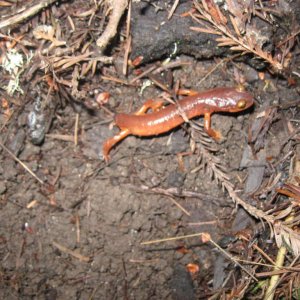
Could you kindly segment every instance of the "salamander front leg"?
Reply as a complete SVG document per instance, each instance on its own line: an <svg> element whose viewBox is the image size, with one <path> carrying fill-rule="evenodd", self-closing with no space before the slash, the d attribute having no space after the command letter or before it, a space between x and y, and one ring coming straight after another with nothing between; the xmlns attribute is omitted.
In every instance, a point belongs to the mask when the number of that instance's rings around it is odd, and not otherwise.
<svg viewBox="0 0 300 300"><path fill-rule="evenodd" d="M204 128L207 133L216 140L219 141L222 137L221 133L218 131L213 130L211 127L211 113L205 113L204 116Z"/></svg>
<svg viewBox="0 0 300 300"><path fill-rule="evenodd" d="M200 93L199 92L199 91L192 90L188 89L180 89L177 91L177 95L190 96L194 96Z"/></svg>
<svg viewBox="0 0 300 300"><path fill-rule="evenodd" d="M160 100L156 100L150 99L146 101L139 110L134 113L136 115L143 115L150 109L152 109L154 111L158 111L163 105L164 101Z"/></svg>
<svg viewBox="0 0 300 300"><path fill-rule="evenodd" d="M102 150L103 157L106 162L108 162L110 158L109 155L110 150L114 147L114 145L118 143L118 142L122 140L130 134L130 131L127 129L123 129L125 130L120 131L120 133L109 139L107 139L103 145Z"/></svg>

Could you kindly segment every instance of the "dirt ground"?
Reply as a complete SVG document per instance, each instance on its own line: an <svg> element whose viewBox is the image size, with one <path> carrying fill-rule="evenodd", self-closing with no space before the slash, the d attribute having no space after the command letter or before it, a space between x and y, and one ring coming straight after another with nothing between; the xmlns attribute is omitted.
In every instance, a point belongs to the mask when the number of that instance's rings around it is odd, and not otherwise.
<svg viewBox="0 0 300 300"><path fill-rule="evenodd" d="M12 104L13 113L8 121L3 109L0 117L1 141L6 148L0 147L0 299L131 299L207 299L216 292L214 278L220 254L219 250L211 244L203 242L199 236L144 245L142 242L207 232L215 242L232 238L232 228L238 208L219 183L214 180L191 149L190 126L186 124L168 133L156 137L144 138L129 136L111 150L111 159L107 165L102 158L102 146L104 141L119 131L112 123L112 116L107 112L131 112L140 107L146 99L158 97L162 91L153 85L141 91L141 87L128 86L101 79L102 74L97 73L81 85L91 101L95 98L95 90L106 91L111 94L105 109L89 109L77 102L72 102L52 95L45 108L46 114L47 133L43 142L38 145L33 145L28 126L28 116L37 104L37 91L28 82L25 102ZM200 91L220 86L235 86L235 72L237 68L245 78L247 90L255 96L255 106L242 114L215 114L212 118L212 127L220 131L223 137L220 142L209 140L215 157L224 166L231 182L237 190L244 191L248 169L239 167L247 144L248 132L256 113L261 107L289 103L299 98L297 88L288 86L285 79L275 79L268 74L263 81L256 70L241 62L227 62L204 80L200 81L217 64L213 61L196 61L192 57L181 55L175 59L187 63L172 71L175 83L179 79L182 87ZM283 124L286 119L299 120L299 112L297 106L281 110L266 139L267 156L282 157L290 150L282 147L282 143L288 136L287 128ZM241 270L229 260L225 260L226 272L234 273L223 287L230 288L239 278ZM186 267L190 264L200 267L198 272L188 272ZM114 66L107 66L107 72L115 72ZM74 144L74 133L77 129L78 143ZM288 176L288 164L281 168ZM196 123L203 123L202 117L196 119ZM270 165L267 172L272 173Z"/></svg>
<svg viewBox="0 0 300 300"><path fill-rule="evenodd" d="M108 117L101 111L93 116L82 109L79 121L83 141L77 145L48 137L41 146L35 146L27 139L22 140L18 156L40 179L54 182L54 189L50 191L38 182L5 152L1 152L1 238L2 278L1 299L88 299L92 296L96 299L172 299L172 292L179 284L186 288L185 295L194 294L190 280L192 280L196 295L205 295L209 290L216 249L200 242L199 238L144 246L140 242L208 231L216 241L231 227L230 222L235 211L235 206L218 185L203 171L191 172L197 165L194 155L186 155L183 160L183 169L179 166L177 153L190 151L188 138L182 128L165 135L153 138L129 137L112 150L112 160L107 166L98 156L104 139L113 135L114 130L110 130L108 124L97 124ZM238 177L242 178L247 174L238 170L246 140L250 113L242 116L213 115L213 127L219 129L226 138L218 147L217 155L229 170L232 178L236 183ZM189 58L184 59L192 62L191 66L179 71L177 76L184 77L195 90L213 87L215 82L229 86L235 84L225 79L232 78L230 65L224 75L216 74L199 87L197 80L202 77L211 63L207 62L196 62ZM69 105L57 110L51 133L72 135L76 113ZM134 88L117 87L110 91L114 101L122 107L129 101L141 102L155 91L150 87L142 98ZM186 214L174 204L171 197L147 191L145 187L167 189L177 187L181 189L198 193L198 197L176 199L190 215ZM9 139L13 144L20 131L26 130L20 120L26 120L31 104L29 103L18 116L19 129L10 133ZM183 267L190 263L198 264L201 271L191 279ZM57 244L83 256L75 257L61 250ZM174 284L174 272L183 273ZM37 202L32 208L26 208L33 201ZM262 82L256 81L258 87Z"/></svg>

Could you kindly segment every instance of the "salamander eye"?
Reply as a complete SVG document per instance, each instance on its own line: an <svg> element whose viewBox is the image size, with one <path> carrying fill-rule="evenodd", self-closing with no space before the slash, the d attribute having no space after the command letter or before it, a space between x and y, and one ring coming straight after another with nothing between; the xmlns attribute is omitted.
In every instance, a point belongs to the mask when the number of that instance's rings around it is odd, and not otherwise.
<svg viewBox="0 0 300 300"><path fill-rule="evenodd" d="M243 109L245 108L247 103L245 99L240 99L242 100L239 100L236 106L238 107L236 108Z"/></svg>

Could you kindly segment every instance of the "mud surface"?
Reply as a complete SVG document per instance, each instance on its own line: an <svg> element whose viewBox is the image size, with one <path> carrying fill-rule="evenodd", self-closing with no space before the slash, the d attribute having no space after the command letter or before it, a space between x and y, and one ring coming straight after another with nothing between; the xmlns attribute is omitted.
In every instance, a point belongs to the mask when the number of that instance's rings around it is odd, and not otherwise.
<svg viewBox="0 0 300 300"><path fill-rule="evenodd" d="M14 152L18 151L18 158L43 181L49 184L41 184L5 151L1 151L0 183L1 205L0 215L1 223L0 247L1 265L1 299L91 299L181 299L205 298L212 288L211 280L217 252L212 246L201 242L198 237L149 245L141 245L141 242L208 231L216 241L230 230L235 205L205 171L190 172L198 166L196 158L191 152L185 126L162 136L151 138L129 137L112 150L110 163L106 165L99 157L103 140L118 130L109 130L108 123L98 125L101 121L110 119L105 112L99 111L92 115L83 109L79 114L80 142L76 147L73 142L54 138L53 134L73 135L76 112L68 105L57 109L47 137L41 146L33 146L26 135L27 130L25 121L32 106L30 102L18 115L17 130L10 129L6 137L8 147ZM224 138L219 144L212 144L217 148L216 155L228 169L232 182L242 187L237 178L243 178L246 174L238 169L246 141L250 113L238 116L226 115L213 115L213 127L220 130ZM197 84L211 64L207 62L197 63L190 58L182 57L192 65L175 72L175 76L182 79L182 85L200 90L217 86L232 86L232 66L228 65L224 71L215 73L207 81ZM108 106L113 111L129 111L129 102L136 108L146 99L159 92L153 87L146 89L143 96L139 96L139 91L131 87L117 87L110 90L112 97ZM174 188L197 193L198 197L171 197L150 189L154 188L164 190ZM191 263L197 264L201 270L191 277L184 267ZM249 88L254 94L263 87L263 83L252 78L253 85ZM287 102L289 95L280 86L281 92L273 92L273 98L283 93ZM179 164L177 153L188 153ZM187 214L176 203L185 208ZM246 74L246 67L241 65Z"/></svg>

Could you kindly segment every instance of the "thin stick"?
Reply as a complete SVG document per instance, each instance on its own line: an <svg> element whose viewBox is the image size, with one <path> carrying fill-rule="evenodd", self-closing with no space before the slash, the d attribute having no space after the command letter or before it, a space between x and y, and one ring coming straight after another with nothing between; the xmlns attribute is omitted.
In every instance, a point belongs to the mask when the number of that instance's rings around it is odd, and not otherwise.
<svg viewBox="0 0 300 300"><path fill-rule="evenodd" d="M127 20L126 29L126 44L124 57L123 66L123 75L127 75L128 63L128 59L131 48L131 41L132 39L130 34L131 16L131 0L130 0L128 6Z"/></svg>
<svg viewBox="0 0 300 300"><path fill-rule="evenodd" d="M238 57L239 56L241 55L239 54L237 54L230 57L226 58L223 59L219 62L209 71L208 72L199 82L199 84L200 84L208 78L206 77L208 77L221 66L226 63Z"/></svg>
<svg viewBox="0 0 300 300"><path fill-rule="evenodd" d="M80 260L81 261L85 262L89 262L90 261L90 257L84 256L79 253L68 248L54 241L51 243L62 252L66 253Z"/></svg>
<svg viewBox="0 0 300 300"><path fill-rule="evenodd" d="M158 67L155 65L150 67L149 68L139 75L134 78L130 81L130 84L132 84L141 78L145 76L155 70Z"/></svg>
<svg viewBox="0 0 300 300"><path fill-rule="evenodd" d="M179 0L175 0L173 5L168 15L168 20L171 19L179 3Z"/></svg>
<svg viewBox="0 0 300 300"><path fill-rule="evenodd" d="M74 136L69 135L55 134L46 134L47 139L48 138L60 140L70 142L74 142Z"/></svg>
<svg viewBox="0 0 300 300"><path fill-rule="evenodd" d="M0 146L8 153L10 154L13 159L17 162L29 173L36 179L39 183L44 184L44 181L39 178L29 167L15 156L6 146L1 143L3 142L0 142Z"/></svg>
<svg viewBox="0 0 300 300"><path fill-rule="evenodd" d="M264 252L260 247L255 244L253 246L254 250L255 249L270 262L274 265L275 265L275 262L271 259L272 258L268 256L267 253Z"/></svg>
<svg viewBox="0 0 300 300"><path fill-rule="evenodd" d="M101 76L101 79L115 82L121 84L126 85L130 85L129 83L121 79L109 76Z"/></svg>
<svg viewBox="0 0 300 300"><path fill-rule="evenodd" d="M174 199L171 197L168 198L179 208L179 209L183 211L186 215L191 216L191 214L180 204Z"/></svg>
<svg viewBox="0 0 300 300"><path fill-rule="evenodd" d="M275 263L271 258L271 257L268 256L267 253L264 252L258 245L254 244L251 246L258 251L263 257L264 255L264 258L268 260L274 267ZM250 242L249 239L243 236L241 236L241 239L247 241L248 243Z"/></svg>
<svg viewBox="0 0 300 300"><path fill-rule="evenodd" d="M269 285L265 294L264 300L272 300L274 297L277 284L279 280L280 279L279 274L276 274L271 277L269 284ZM280 266L281 268L284 262L285 256L287 252L287 248L285 246L281 246L279 249L276 260L276 264L274 268L274 271L278 271Z"/></svg>
<svg viewBox="0 0 300 300"><path fill-rule="evenodd" d="M258 281L253 274L252 274L244 267L232 256L220 247L217 243L213 241L208 233L203 232L199 233L176 237L167 238L163 239L149 241L145 242L142 242L141 245L146 245L158 243L163 242L176 240L190 238L198 236L205 236L205 240L206 239L214 245L215 247L236 264L248 274L253 280Z"/></svg>
<svg viewBox="0 0 300 300"><path fill-rule="evenodd" d="M79 245L80 242L80 219L78 215L75 216L76 224L76 240Z"/></svg>
<svg viewBox="0 0 300 300"><path fill-rule="evenodd" d="M217 248L226 256L236 264L248 274L251 278L257 282L258 282L258 278L257 280L253 274L252 274L242 265L231 255L223 249L215 242L210 238L210 242Z"/></svg>
<svg viewBox="0 0 300 300"><path fill-rule="evenodd" d="M123 64L123 71L122 69L123 75L127 75L128 63L128 59L131 47L131 41L132 39L130 35L127 39L126 44L124 57Z"/></svg>
<svg viewBox="0 0 300 300"><path fill-rule="evenodd" d="M44 1L40 1L35 5L23 11L18 14L16 14L12 17L1 22L0 23L0 29L13 25L22 21L34 15L40 11L41 10L55 2L58 2L58 0L42 0Z"/></svg>
<svg viewBox="0 0 300 300"><path fill-rule="evenodd" d="M74 143L76 147L78 144L78 133L79 119L79 115L77 112L75 121L74 136Z"/></svg>
<svg viewBox="0 0 300 300"><path fill-rule="evenodd" d="M272 275L264 297L264 300L273 300L275 295L276 288L278 284L280 279L280 275L278 274L274 274L276 275ZM282 245L279 249L277 254L274 269L273 271L278 271L283 266L287 252L287 249L286 245ZM285 218L285 221L290 221L294 220L294 216L292 215Z"/></svg>
<svg viewBox="0 0 300 300"><path fill-rule="evenodd" d="M300 268L294 267L290 267L295 264L295 263L299 258L299 256L297 256L290 265L291 266L286 266L278 267L278 271L289 272L300 272ZM237 258L235 259L245 264L260 266L268 267L273 268L274 268L274 265L264 263L256 262L251 261ZM275 271L269 271L271 272L266 272L256 273L256 276L259 277L261 273L262 274L265 274L274 272L275 274Z"/></svg>
<svg viewBox="0 0 300 300"><path fill-rule="evenodd" d="M162 242L172 241L177 240L190 238L194 237L201 236L206 233L202 232L200 233L199 233L187 235L175 237L166 238L162 239L155 240L143 242L142 241L141 245L147 245L154 244Z"/></svg>
<svg viewBox="0 0 300 300"><path fill-rule="evenodd" d="M112 38L116 35L119 22L128 4L127 0L113 0L112 3L112 13L109 19L109 21L104 31L100 37L98 39L96 43L100 50L104 50Z"/></svg>
<svg viewBox="0 0 300 300"><path fill-rule="evenodd" d="M210 225L214 225L218 222L216 221L208 221L206 222L194 222L196 223L190 222L186 224L189 226L201 226Z"/></svg>
<svg viewBox="0 0 300 300"><path fill-rule="evenodd" d="M290 34L292 35L288 37L276 46L278 48L289 41L289 40L293 38L297 35L300 34L300 30L295 31L297 32Z"/></svg>

